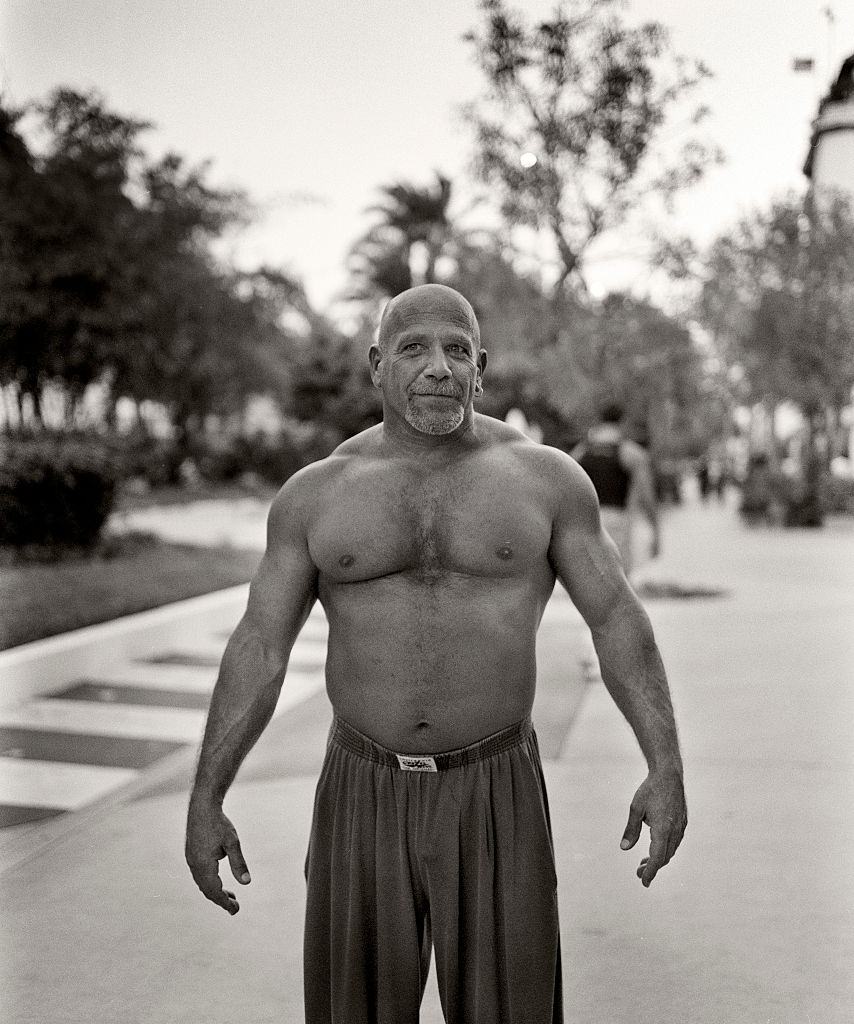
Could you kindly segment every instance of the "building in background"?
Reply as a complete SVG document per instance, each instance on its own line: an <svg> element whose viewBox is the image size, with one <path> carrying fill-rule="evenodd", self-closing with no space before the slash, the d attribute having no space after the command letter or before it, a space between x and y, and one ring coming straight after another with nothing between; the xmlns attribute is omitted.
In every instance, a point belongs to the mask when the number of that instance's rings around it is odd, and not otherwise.
<svg viewBox="0 0 854 1024"><path fill-rule="evenodd" d="M813 125L808 154L803 169L810 182L810 187L819 202L822 193L848 192L854 203L854 53L843 61L838 76L821 102ZM839 475L854 476L854 390L852 390L852 401L842 412L841 421L836 428L842 435L847 430L847 457L834 460L832 467Z"/></svg>
<svg viewBox="0 0 854 1024"><path fill-rule="evenodd" d="M809 150L803 170L810 181L812 189L818 194L827 190L838 190L849 191L854 197L854 53L843 62L838 76L825 97L820 101L818 113L814 122Z"/></svg>

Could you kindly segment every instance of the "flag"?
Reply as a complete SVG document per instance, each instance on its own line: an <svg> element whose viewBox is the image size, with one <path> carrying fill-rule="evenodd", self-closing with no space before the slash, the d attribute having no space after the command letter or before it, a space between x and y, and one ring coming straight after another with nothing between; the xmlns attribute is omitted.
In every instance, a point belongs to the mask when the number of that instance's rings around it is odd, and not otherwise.
<svg viewBox="0 0 854 1024"><path fill-rule="evenodd" d="M812 72L814 69L814 58L795 58L793 61L793 70L796 72Z"/></svg>

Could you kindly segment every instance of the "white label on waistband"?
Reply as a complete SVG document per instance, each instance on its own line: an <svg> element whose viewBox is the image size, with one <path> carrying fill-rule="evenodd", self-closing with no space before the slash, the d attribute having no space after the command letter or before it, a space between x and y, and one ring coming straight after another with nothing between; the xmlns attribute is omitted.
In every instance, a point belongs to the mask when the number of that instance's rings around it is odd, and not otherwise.
<svg viewBox="0 0 854 1024"><path fill-rule="evenodd" d="M410 755L396 754L401 770L420 772L436 772L438 771L434 757L427 755Z"/></svg>

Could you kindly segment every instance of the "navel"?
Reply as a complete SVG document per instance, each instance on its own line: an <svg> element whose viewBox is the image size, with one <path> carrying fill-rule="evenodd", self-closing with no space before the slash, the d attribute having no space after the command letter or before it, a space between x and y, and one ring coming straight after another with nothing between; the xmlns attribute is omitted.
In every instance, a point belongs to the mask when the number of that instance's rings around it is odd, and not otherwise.
<svg viewBox="0 0 854 1024"><path fill-rule="evenodd" d="M496 551L497 556L501 559L506 561L513 558L513 552L511 547L508 543L499 547Z"/></svg>
<svg viewBox="0 0 854 1024"><path fill-rule="evenodd" d="M339 565L343 568L348 568L352 566L355 560L354 556L350 554L344 554L338 559Z"/></svg>

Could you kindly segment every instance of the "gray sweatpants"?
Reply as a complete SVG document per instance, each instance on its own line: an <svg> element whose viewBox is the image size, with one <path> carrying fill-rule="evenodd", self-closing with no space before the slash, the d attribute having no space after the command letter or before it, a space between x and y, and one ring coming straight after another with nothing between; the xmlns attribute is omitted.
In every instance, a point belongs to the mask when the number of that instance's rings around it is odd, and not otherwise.
<svg viewBox="0 0 854 1024"><path fill-rule="evenodd" d="M431 944L435 948L438 986L447 1024L559 1024L563 1020L556 878L547 801L536 737L529 719L455 752L407 757L390 751L336 718L318 786L306 868L308 886L304 951L306 1024L416 1024L429 967Z"/></svg>

